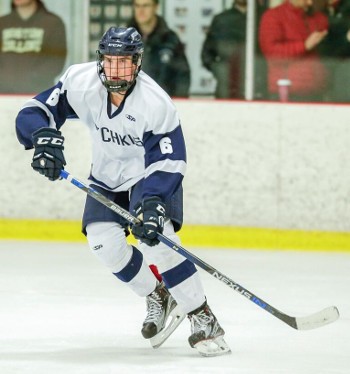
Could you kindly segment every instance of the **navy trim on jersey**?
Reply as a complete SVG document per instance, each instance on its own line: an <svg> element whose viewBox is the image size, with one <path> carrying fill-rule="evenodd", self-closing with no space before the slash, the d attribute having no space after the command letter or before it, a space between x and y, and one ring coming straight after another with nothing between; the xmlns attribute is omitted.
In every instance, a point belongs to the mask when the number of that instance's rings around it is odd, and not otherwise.
<svg viewBox="0 0 350 374"><path fill-rule="evenodd" d="M20 143L27 149L33 148L33 144L32 137L33 132L39 129L44 127L48 127L47 120L47 115L43 110L38 107L29 107L21 110L17 116L16 121L16 131L17 137Z"/></svg>
<svg viewBox="0 0 350 374"><path fill-rule="evenodd" d="M157 167L155 171L149 175L146 174L144 192L143 197L152 196L159 196L163 201L170 196L177 190L183 179L183 173L181 171L184 167L186 160L186 150L182 130L180 124L172 131L162 134L155 134L152 132L146 132L143 137L143 141L145 150L145 167L146 169L157 163ZM168 152L161 147L160 143L163 138L169 138L170 140L171 151ZM166 170L162 170L162 166L166 167L166 160L179 161L179 165L174 165L171 171Z"/></svg>
<svg viewBox="0 0 350 374"><path fill-rule="evenodd" d="M57 85L35 96L18 114L16 121L16 131L19 142L27 149L33 148L32 136L33 132L43 127L48 127L50 122L48 116L50 114L56 128L58 131L62 126L67 118L73 119L74 118L79 118L70 105L68 101L66 92L60 93L57 105L49 105L48 101L51 95L56 91L61 89L63 83L59 82ZM36 105L35 102L39 102L42 107Z"/></svg>
<svg viewBox="0 0 350 374"><path fill-rule="evenodd" d="M75 112L69 103L67 97L67 91L62 92L60 91L58 102L54 105L49 105L48 101L51 95L57 90L61 90L62 86L62 82L58 82L56 86L52 87L52 88L39 94L34 98L44 104L52 114L54 118L56 125L56 129L60 129L65 122L67 118L79 118Z"/></svg>
<svg viewBox="0 0 350 374"><path fill-rule="evenodd" d="M177 160L181 160L186 161L186 150L182 130L180 124L171 132L160 134L155 134L152 132L146 132L143 137L143 141L146 154L145 155L145 166L146 168L151 164L158 161L166 159ZM160 143L161 139L168 137L171 140L172 153L162 153L162 148L161 150Z"/></svg>
<svg viewBox="0 0 350 374"><path fill-rule="evenodd" d="M108 96L107 103L107 113L109 118L111 119L115 117L120 114L121 111L123 110L124 106L125 99L123 99L123 100L118 108L112 114L112 103L110 98ZM111 95L110 93L109 95Z"/></svg>
<svg viewBox="0 0 350 374"><path fill-rule="evenodd" d="M142 198L154 196L158 196L164 201L176 191L180 185L183 179L183 175L179 173L170 173L166 172L156 171L144 180L145 188L143 192Z"/></svg>
<svg viewBox="0 0 350 374"><path fill-rule="evenodd" d="M181 263L175 267L161 274L162 277L167 288L170 289L178 285L184 281L189 278L195 273L197 272L197 270L194 264L190 261L186 259L186 260Z"/></svg>
<svg viewBox="0 0 350 374"><path fill-rule="evenodd" d="M111 99L110 97L111 93L108 94L108 100L107 105L108 117L111 119L118 115L122 112L126 98L129 96L134 89L136 82L134 82L134 83L129 89L125 95L124 99L123 100L120 105L116 111L112 113L112 106Z"/></svg>
<svg viewBox="0 0 350 374"><path fill-rule="evenodd" d="M113 273L117 278L126 283L130 282L133 278L137 275L141 268L143 260L143 256L141 252L136 248L132 246L133 251L132 256L130 260L126 266L119 272L117 273Z"/></svg>

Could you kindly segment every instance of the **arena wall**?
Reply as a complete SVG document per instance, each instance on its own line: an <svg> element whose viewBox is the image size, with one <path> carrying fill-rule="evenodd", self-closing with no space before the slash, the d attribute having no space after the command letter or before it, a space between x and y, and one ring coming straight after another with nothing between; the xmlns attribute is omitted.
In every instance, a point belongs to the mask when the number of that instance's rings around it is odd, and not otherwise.
<svg viewBox="0 0 350 374"><path fill-rule="evenodd" d="M349 124L350 106L344 105L288 104L257 102L216 101L207 99L175 100L181 118L188 151L188 168L184 183L185 197L185 224L192 226L212 226L232 228L334 232L346 235L350 226L350 175L347 171L350 167L350 128ZM0 217L3 222L10 220L79 221L82 211L85 197L83 193L65 181L51 182L33 172L30 166L32 151L25 151L16 138L14 122L17 112L28 96L0 96L0 107L2 122L0 129L0 170L2 175L0 201L1 208ZM66 150L67 170L77 177L83 179L89 174L90 156L89 135L83 124L78 121L68 121L62 129L66 139Z"/></svg>

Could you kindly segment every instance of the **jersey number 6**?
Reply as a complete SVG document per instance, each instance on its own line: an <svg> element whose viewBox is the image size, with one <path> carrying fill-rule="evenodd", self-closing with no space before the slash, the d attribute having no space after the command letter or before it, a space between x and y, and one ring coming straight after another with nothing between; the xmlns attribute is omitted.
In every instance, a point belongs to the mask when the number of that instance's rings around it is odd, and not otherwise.
<svg viewBox="0 0 350 374"><path fill-rule="evenodd" d="M169 154L173 153L173 148L171 143L171 139L168 137L163 137L159 142L160 149L162 154Z"/></svg>

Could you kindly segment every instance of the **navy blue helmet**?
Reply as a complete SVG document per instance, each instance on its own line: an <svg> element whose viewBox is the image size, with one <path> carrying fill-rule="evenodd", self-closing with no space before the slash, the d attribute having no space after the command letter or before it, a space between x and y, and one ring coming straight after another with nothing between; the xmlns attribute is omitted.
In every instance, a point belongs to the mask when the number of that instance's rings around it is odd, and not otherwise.
<svg viewBox="0 0 350 374"><path fill-rule="evenodd" d="M144 48L141 36L135 28L131 27L127 28L123 27L111 27L103 35L99 43L97 53L97 64L99 76L102 82L109 92L126 92L134 83L141 68L143 54ZM105 55L110 56L132 56L132 62L136 67L136 68L132 76L113 77L104 70L104 63Z"/></svg>

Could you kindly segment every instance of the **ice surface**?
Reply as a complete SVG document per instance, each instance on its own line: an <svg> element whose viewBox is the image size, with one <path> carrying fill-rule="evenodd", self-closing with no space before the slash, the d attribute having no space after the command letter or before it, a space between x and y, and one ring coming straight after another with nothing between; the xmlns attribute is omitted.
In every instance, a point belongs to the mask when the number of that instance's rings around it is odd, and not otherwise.
<svg viewBox="0 0 350 374"><path fill-rule="evenodd" d="M350 253L316 253L273 251L203 249L187 248L192 252L273 306L293 316L304 316L335 304L340 310L340 319L334 323L313 331L296 331L274 317L205 272L200 271L210 306L226 331L225 339L232 349L232 355L212 358L201 357L187 342L190 331L189 321L185 320L164 345L155 351L142 337L140 331L145 314L145 301L134 294L97 261L85 244L0 241L0 374L91 374L158 373L167 374L182 373L293 374L350 374Z"/></svg>

